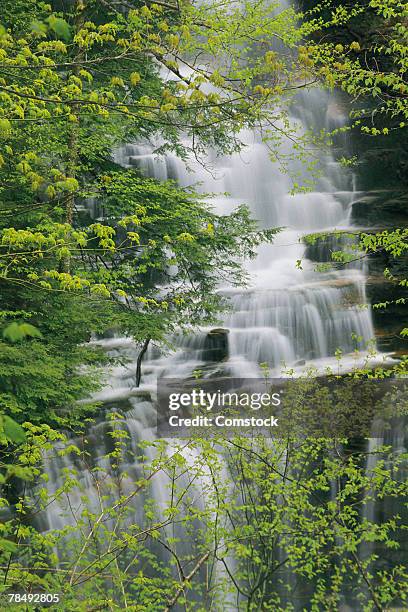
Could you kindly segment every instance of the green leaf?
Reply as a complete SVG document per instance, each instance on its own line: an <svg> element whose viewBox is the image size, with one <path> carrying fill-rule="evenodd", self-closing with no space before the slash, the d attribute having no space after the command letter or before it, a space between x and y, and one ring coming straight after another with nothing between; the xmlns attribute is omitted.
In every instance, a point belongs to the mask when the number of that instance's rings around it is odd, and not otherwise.
<svg viewBox="0 0 408 612"><path fill-rule="evenodd" d="M41 332L34 326L28 323L23 323L11 322L3 331L3 337L13 343L17 342L25 338L25 337L42 338Z"/></svg>
<svg viewBox="0 0 408 612"><path fill-rule="evenodd" d="M4 538L0 538L0 544L1 550L5 553L13 553L17 551L18 549L18 545L13 542Z"/></svg>
<svg viewBox="0 0 408 612"><path fill-rule="evenodd" d="M17 322L14 322L10 324L3 330L3 337L11 342L17 342L23 338L24 337L19 325Z"/></svg>
<svg viewBox="0 0 408 612"><path fill-rule="evenodd" d="M23 323L20 325L20 329L24 336L27 336L35 338L41 338L43 337L40 331L34 326L28 323Z"/></svg>
<svg viewBox="0 0 408 612"><path fill-rule="evenodd" d="M2 418L3 424L4 433L9 440L16 444L22 443L26 441L26 435L24 429L15 421L10 417L4 414Z"/></svg>
<svg viewBox="0 0 408 612"><path fill-rule="evenodd" d="M141 78L140 74L137 72L132 72L130 75L130 81L133 86L135 86L140 82Z"/></svg>
<svg viewBox="0 0 408 612"><path fill-rule="evenodd" d="M56 16L51 16L48 20L50 28L54 31L56 35L66 41L71 40L71 30L69 25L64 19L55 17Z"/></svg>
<svg viewBox="0 0 408 612"><path fill-rule="evenodd" d="M36 34L37 34L42 37L46 35L47 30L47 26L43 23L37 20L36 20L32 22L31 27L31 31Z"/></svg>
<svg viewBox="0 0 408 612"><path fill-rule="evenodd" d="M6 118L1 118L0 121L0 136L5 137L6 137L10 136L11 132L11 125L10 121Z"/></svg>

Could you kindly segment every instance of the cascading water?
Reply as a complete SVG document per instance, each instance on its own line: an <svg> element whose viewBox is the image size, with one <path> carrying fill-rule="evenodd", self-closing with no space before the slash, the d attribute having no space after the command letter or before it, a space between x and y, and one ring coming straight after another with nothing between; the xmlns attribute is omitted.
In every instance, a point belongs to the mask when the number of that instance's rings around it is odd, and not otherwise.
<svg viewBox="0 0 408 612"><path fill-rule="evenodd" d="M239 203L247 204L262 227L283 227L274 244L262 246L255 261L246 266L251 280L246 290L233 290L227 287L219 287L229 298L231 311L220 324L228 331L228 362L223 366L236 375L244 373L258 376L260 363L266 363L279 374L282 366L293 366L300 362L314 360L317 365L323 358L325 367L338 349L347 356L357 348L363 351L374 337L370 309L366 304L364 271L358 266L322 274L314 271L315 264L306 258L302 236L309 233L348 229L350 212L354 196L351 179L329 154L323 159L324 177L317 183L315 192L290 195L291 179L270 162L267 149L254 133L243 134L246 146L242 152L226 158L209 157L208 162L214 170L215 176L192 159L189 172L184 163L176 157L158 158L147 145L127 145L116 153L116 161L127 167L135 166L142 172L159 180L173 179L183 186L193 185L204 193L223 193L211 200L218 214L227 214ZM205 334L205 330L193 338L179 340L180 349L174 357L146 361L145 372L162 367L162 374L178 375L174 368L179 364L183 370L201 365ZM319 110L316 96L310 95L299 100L308 111L303 118L317 125ZM350 357L344 357L344 367L350 367Z"/></svg>
<svg viewBox="0 0 408 612"><path fill-rule="evenodd" d="M224 193L213 198L212 203L220 214L227 214L239 203L248 204L262 227L284 227L273 244L262 246L256 259L247 266L250 281L248 287L242 290L220 287L229 299L231 309L221 322L227 340L226 357L220 362L208 364L208 328L194 335L173 338L177 349L168 356L151 347L143 366L143 375L140 389L135 388L135 372L138 349L128 337L95 340L114 356L122 355L129 363L111 369L109 383L95 398L109 407L124 408L129 430L139 440L152 439L155 415L151 400L158 376L188 377L196 367L208 366L235 376L260 377L260 363L266 363L278 377L285 367L303 369L311 365L323 368L334 362L335 349L341 349L344 354L341 367L348 368L364 357L364 351L355 353L355 338L359 338L361 350L374 338L370 309L366 304L364 270L350 267L327 273L316 272L312 261L305 258L306 249L301 236L313 232L347 228L354 194L347 175L330 155L326 156L323 176L313 193L290 195L291 179L270 162L268 151L256 134L247 133L242 136L246 142L245 150L230 157L220 158L209 155L209 162L215 170L215 177L192 159L189 171L183 162L175 156L157 157L149 145L127 144L115 153L115 161L125 166L134 166L147 175L160 180L173 179L183 186L194 185L205 193ZM102 467L109 427L105 422L92 427L92 464ZM321 92L319 109L315 95L298 100L308 111L308 120L321 121ZM97 505L98 500L94 485L85 466L81 466L80 475L89 500ZM51 490L58 487L58 471L66 466L67 459L49 467ZM44 528L55 526L58 521L54 507Z"/></svg>
<svg viewBox="0 0 408 612"><path fill-rule="evenodd" d="M332 363L345 370L365 358L365 349L374 337L370 308L366 305L364 271L360 266L323 273L314 271L315 264L305 257L306 249L301 236L314 232L347 229L354 195L351 178L328 153L319 154L324 165L322 175L314 192L291 195L291 179L270 162L267 148L255 133L242 134L246 145L242 152L221 159L209 153L208 162L215 171L211 173L194 160L190 160L189 168L176 156L158 157L147 144L127 144L115 152L115 161L126 167L135 167L146 175L161 180L174 179L182 186L193 185L202 192L223 194L212 198L211 203L219 214L227 214L240 203L248 204L261 227L283 227L273 244L260 247L257 258L248 264L249 284L247 288L239 290L225 286L219 288L229 299L231 309L220 323L225 333L227 358L212 366L234 376L260 377L260 364L266 363L275 375L280 376L284 368L304 369L311 365L323 369ZM191 336L180 335L172 340L177 347L170 355L162 354L153 347L147 353L143 366L142 387L135 389L135 372L138 349L129 338L114 338L96 341L114 356L122 355L129 363L111 369L109 384L94 398L108 405L126 405L129 428L141 439L151 439L155 422L152 405L142 393L154 393L158 376L188 377L195 368L212 365L207 362L209 329ZM299 97L297 106L305 127L323 127L328 118L321 113L329 108L329 97L322 101L323 93L312 93ZM100 464L104 437L100 432L105 427L101 424L95 428L95 462ZM340 366L333 356L339 348L343 354ZM92 481L83 483L92 490ZM51 472L57 477L58 465Z"/></svg>
<svg viewBox="0 0 408 612"><path fill-rule="evenodd" d="M370 308L366 303L364 267L358 264L325 273L315 271L315 262L307 258L308 250L301 237L311 233L350 229L349 218L355 193L351 176L326 152L317 152L323 167L322 178L318 180L313 192L290 195L292 186L290 176L283 173L270 161L267 148L254 132L241 135L246 145L241 152L228 157L218 157L209 152L208 163L214 170L210 173L192 158L188 167L175 156L158 157L150 144L127 144L115 153L115 161L125 167L134 167L147 176L160 180L172 179L182 186L193 185L204 193L219 193L211 201L218 214L227 214L240 203L247 204L262 228L283 227L273 244L261 246L256 259L247 265L249 283L246 289L231 289L227 284L219 288L229 298L230 310L220 322L223 342L222 359L211 359L208 343L210 327L190 336L181 335L172 339L177 349L169 354L163 354L153 347L148 350L143 365L142 386L135 388L135 372L138 349L129 338L114 338L95 340L114 356L123 356L128 364L113 368L109 374L109 385L94 398L104 403L106 409L123 410L132 445L154 438L155 413L152 401L158 376L189 377L194 369L203 367L234 376L260 377L260 364L267 364L273 374L279 377L284 369L304 370L312 365L322 370L331 364L346 370L367 358L367 349L374 337ZM89 465L74 462L71 457L55 457L45 465L49 478L48 488L51 495L61 485L60 474L63 468L76 468L81 492L71 502L78 515L84 505L82 494L91 510L96 510L100 504L101 486L90 474L90 467L108 468L105 457L111 444L109 423L102 421L90 428ZM297 99L297 119L306 128L321 128L341 120L333 103L320 92L311 92ZM57 501L42 516L42 530L60 528L75 520L71 507L68 513L63 501ZM159 506L165 504L167 477L156 478L153 494ZM126 480L121 480L120 489L112 482L103 482L102 493L112 496L126 493ZM141 466L123 465L121 470L137 477ZM135 519L142 523L140 504L135 509ZM341 364L334 358L337 350L342 352Z"/></svg>

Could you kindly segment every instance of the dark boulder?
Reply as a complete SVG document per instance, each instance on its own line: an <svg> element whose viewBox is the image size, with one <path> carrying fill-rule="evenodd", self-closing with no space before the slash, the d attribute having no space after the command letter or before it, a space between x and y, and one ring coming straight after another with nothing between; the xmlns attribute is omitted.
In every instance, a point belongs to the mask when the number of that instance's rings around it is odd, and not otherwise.
<svg viewBox="0 0 408 612"><path fill-rule="evenodd" d="M228 357L228 338L229 330L221 328L217 328L210 331L207 335L205 339L203 353L203 359L206 361L216 362L224 360Z"/></svg>

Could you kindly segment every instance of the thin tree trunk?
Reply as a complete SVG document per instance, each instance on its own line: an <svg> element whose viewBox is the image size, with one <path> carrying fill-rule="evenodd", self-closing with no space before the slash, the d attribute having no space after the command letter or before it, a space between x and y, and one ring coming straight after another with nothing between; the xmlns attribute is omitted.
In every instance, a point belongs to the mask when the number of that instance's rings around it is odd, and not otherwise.
<svg viewBox="0 0 408 612"><path fill-rule="evenodd" d="M140 387L141 377L141 367L143 358L148 348L150 342L150 338L149 338L147 339L146 339L140 352L137 359L136 370L136 387Z"/></svg>

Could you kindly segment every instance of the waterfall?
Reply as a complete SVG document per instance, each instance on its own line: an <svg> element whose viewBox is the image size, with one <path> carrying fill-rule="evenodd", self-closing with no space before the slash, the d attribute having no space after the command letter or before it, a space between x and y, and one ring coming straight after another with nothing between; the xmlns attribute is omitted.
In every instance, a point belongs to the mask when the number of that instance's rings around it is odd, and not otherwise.
<svg viewBox="0 0 408 612"><path fill-rule="evenodd" d="M365 267L358 262L324 272L315 271L316 263L327 257L327 253L316 252L305 244L303 237L311 233L350 229L351 208L357 195L351 174L335 161L333 153L325 150L315 152L322 166L322 176L317 180L313 191L293 194L291 178L270 161L268 150L258 134L248 131L242 134L243 150L230 156L219 156L210 151L204 167L193 158L186 163L174 155L158 156L151 143L128 143L114 152L115 161L125 168L135 168L146 176L161 180L173 179L181 186L194 186L198 192L216 194L210 201L219 215L226 215L239 204L248 205L261 228L282 227L274 242L260 247L256 259L245 264L249 278L248 286L242 289L232 288L226 282L218 289L228 298L230 309L218 323L224 333L225 358L211 360L208 339L212 328L203 328L195 334L172 337L174 351L163 353L155 347L149 347L143 363L141 388L135 388L135 373L138 348L130 338L106 338L93 340L113 356L121 356L126 365L117 365L109 371L109 384L93 398L104 403L107 413L111 409L124 413L123 428L129 432L129 444L135 456L139 454L138 442L154 439L155 413L153 401L158 377L169 375L180 378L189 377L195 369L203 368L207 372L220 372L224 375L258 378L261 374L261 364L266 364L273 376L280 376L287 368L301 372L312 365L321 372L331 365L346 371L369 360L374 365L382 356L373 357L370 352L375 337L370 307L367 303L365 287ZM74 469L79 485L68 510L63 496L40 515L40 527L44 530L58 529L76 521L75 512L79 515L86 503L93 512L99 507L101 494L112 500L129 491L127 478L98 482L90 471L96 467L110 470L105 458L112 445L110 423L102 419L89 429L88 464L71 456L46 458L45 470L50 478L47 485L51 497L62 485L61 471ZM313 90L296 98L296 119L305 129L330 127L343 121L330 96ZM160 509L166 504L168 478L163 474L155 480L151 493ZM120 472L136 479L141 475L142 465L129 463L119 466ZM143 524L143 503L135 503L133 521ZM145 449L146 461L153 460L153 451ZM203 475L202 490L211 487ZM341 363L334 356L339 349L342 354Z"/></svg>
<svg viewBox="0 0 408 612"><path fill-rule="evenodd" d="M259 375L259 363L266 363L278 376L284 366L292 367L301 362L329 366L337 349L342 351L344 370L363 360L374 336L370 307L366 304L364 267L358 262L324 273L315 271L316 262L308 259L308 249L302 237L310 233L350 229L349 218L355 194L352 178L335 160L332 153L316 151L324 170L313 192L291 195L291 178L270 161L267 148L256 133L246 132L241 135L245 145L242 151L228 157L219 157L210 152L206 161L211 172L194 159L188 160L188 166L174 155L158 157L150 144L127 144L115 153L115 161L126 167L136 166L141 173L159 180L172 179L182 186L194 186L199 192L218 194L210 200L219 215L228 214L237 204L247 204L262 228L283 227L273 244L260 246L256 260L246 264L250 282L244 290L231 289L227 284L219 288L229 299L231 310L219 324L228 331L228 359L223 368L233 374ZM176 344L179 348L174 355L165 359L159 356L146 361L144 368L147 375L152 371L178 376L202 365L206 329L188 339L177 338ZM330 99L320 92L313 91L298 97L297 110L304 129L330 127L332 122L340 120L329 105Z"/></svg>
<svg viewBox="0 0 408 612"><path fill-rule="evenodd" d="M147 176L161 180L174 179L182 186L194 185L201 192L218 194L210 201L219 214L227 214L240 203L248 204L261 227L283 227L274 244L260 246L257 258L248 264L249 286L243 289L230 288L227 284L219 288L229 300L231 308L220 322L225 335L227 357L217 362L208 362L208 343L209 327L189 336L181 334L171 339L177 349L166 355L154 347L149 348L143 366L142 386L135 389L135 372L138 349L130 338L110 338L94 340L113 356L122 356L128 363L110 369L108 385L94 397L108 408L121 409L126 413L126 426L135 441L154 439L155 412L152 402L158 376L189 377L195 368L207 368L232 376L260 377L260 364L265 364L276 377L287 367L301 371L312 364L322 370L332 363L345 370L368 359L366 349L374 337L370 308L366 303L364 268L358 265L323 273L315 271L315 263L307 258L307 248L301 239L310 232L349 229L350 211L355 195L351 178L328 152L319 153L324 170L313 192L291 195L291 178L270 162L267 148L255 133L247 132L242 135L246 145L241 152L228 157L218 157L210 151L207 160L212 169L211 173L194 159L189 160L188 166L174 155L157 156L151 144L126 144L115 152L115 161L126 167L135 167ZM299 97L297 108L305 127L325 127L330 99L318 91ZM102 422L91 427L91 465L103 467L103 458L109 446L109 424ZM87 466L77 465L80 482L89 499L97 504L97 495ZM51 493L60 486L58 471L69 466L69 458L58 458L53 466L48 465ZM44 528L51 528L61 523L54 506L44 519ZM343 355L340 367L334 355L339 348ZM164 487L158 486L157 497L163 494Z"/></svg>

